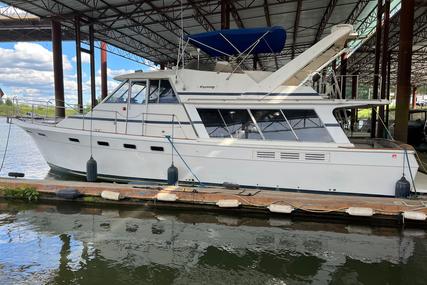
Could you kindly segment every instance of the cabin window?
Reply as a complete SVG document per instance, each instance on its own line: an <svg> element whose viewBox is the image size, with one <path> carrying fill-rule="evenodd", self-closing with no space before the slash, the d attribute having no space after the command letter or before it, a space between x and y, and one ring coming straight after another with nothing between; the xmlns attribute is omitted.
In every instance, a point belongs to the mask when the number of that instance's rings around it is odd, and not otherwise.
<svg viewBox="0 0 427 285"><path fill-rule="evenodd" d="M221 110L217 109L198 109L199 114L208 132L210 137L229 137L243 139L262 139L257 127L254 123L249 112L244 109L225 109Z"/></svg>
<svg viewBox="0 0 427 285"><path fill-rule="evenodd" d="M130 102L132 104L145 104L146 92L146 82L145 80L143 81L132 81L131 95Z"/></svg>
<svg viewBox="0 0 427 285"><path fill-rule="evenodd" d="M178 101L175 93L168 79L163 79L161 80L150 80L150 88L149 103L164 103L169 104L174 103L178 103Z"/></svg>
<svg viewBox="0 0 427 285"><path fill-rule="evenodd" d="M127 81L123 83L106 99L105 103L127 103L128 95L128 90L129 86Z"/></svg>
<svg viewBox="0 0 427 285"><path fill-rule="evenodd" d="M332 138L329 134L327 130L320 119L317 115L315 111L311 109L295 109L293 110L290 109L286 110L282 110L287 119L291 127L295 133L298 137L300 141L321 142L333 142Z"/></svg>
<svg viewBox="0 0 427 285"><path fill-rule="evenodd" d="M266 140L292 140L296 141L298 138L292 131L286 118L283 111L279 109L276 110L251 110L252 113L258 125Z"/></svg>
<svg viewBox="0 0 427 285"><path fill-rule="evenodd" d="M293 110L289 109L254 109L250 110L240 109L198 109L198 112L207 131L210 137L224 138L229 137L243 139L256 139L275 140L298 141L323 142L334 142L314 110L306 109Z"/></svg>

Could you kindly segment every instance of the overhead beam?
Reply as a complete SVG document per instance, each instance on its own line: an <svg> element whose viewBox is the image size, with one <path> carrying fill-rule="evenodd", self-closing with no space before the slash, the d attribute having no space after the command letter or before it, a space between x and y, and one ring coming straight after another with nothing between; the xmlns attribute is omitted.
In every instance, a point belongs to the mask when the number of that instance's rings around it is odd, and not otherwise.
<svg viewBox="0 0 427 285"><path fill-rule="evenodd" d="M222 0L228 2L229 9L232 16L238 28L244 28L244 25L242 20L234 4L231 0Z"/></svg>
<svg viewBox="0 0 427 285"><path fill-rule="evenodd" d="M194 14L195 18L200 25L207 31L214 31L215 29L215 28L205 15L198 6L195 2L194 0L187 0L190 4L194 11Z"/></svg>
<svg viewBox="0 0 427 285"><path fill-rule="evenodd" d="M220 4L221 10L221 30L230 28L230 12L229 5L227 0L221 0Z"/></svg>
<svg viewBox="0 0 427 285"><path fill-rule="evenodd" d="M314 44L319 41L325 30L327 24L336 6L338 0L330 0L330 1L324 13L318 28L317 31L313 44Z"/></svg>
<svg viewBox="0 0 427 285"><path fill-rule="evenodd" d="M355 5L355 6L352 11L348 17L345 23L354 24L355 22L359 17L362 12L371 1L372 0L359 0Z"/></svg>
<svg viewBox="0 0 427 285"><path fill-rule="evenodd" d="M293 37L291 53L291 59L294 59L295 55L295 47L297 39L298 30L299 26L301 12L302 6L302 0L298 0L297 4L297 8L295 16L294 26L293 31Z"/></svg>
<svg viewBox="0 0 427 285"><path fill-rule="evenodd" d="M268 27L271 27L271 21L269 7L268 0L264 0L264 11L265 15L266 23ZM297 0L300 1L302 0Z"/></svg>

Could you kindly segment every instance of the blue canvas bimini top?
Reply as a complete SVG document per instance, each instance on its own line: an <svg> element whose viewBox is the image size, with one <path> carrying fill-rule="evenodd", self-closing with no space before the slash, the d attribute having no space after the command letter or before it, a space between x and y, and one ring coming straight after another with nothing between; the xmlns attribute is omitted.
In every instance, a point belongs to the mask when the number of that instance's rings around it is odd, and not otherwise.
<svg viewBox="0 0 427 285"><path fill-rule="evenodd" d="M282 51L284 47L286 39L286 31L281 27L276 26L274 27L255 28L245 29L235 29L215 31L189 35L185 39L212 57L216 57L228 55L237 55L245 51L249 53L250 48L258 39L262 37L261 41L256 46L249 54L270 53L277 53Z"/></svg>

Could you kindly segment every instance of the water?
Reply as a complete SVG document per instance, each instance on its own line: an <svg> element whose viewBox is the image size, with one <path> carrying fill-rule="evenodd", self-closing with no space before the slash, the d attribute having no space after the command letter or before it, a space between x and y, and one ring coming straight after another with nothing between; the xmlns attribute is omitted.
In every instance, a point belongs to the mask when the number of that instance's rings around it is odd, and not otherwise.
<svg viewBox="0 0 427 285"><path fill-rule="evenodd" d="M215 213L188 211L162 211L141 207L98 207L76 204L42 204L16 203L0 200L0 284L329 284L427 284L427 278L427 238L424 230L371 227L351 224L335 224L294 221L277 217L253 217L233 216ZM6 176L9 171L25 172L27 178L42 178L55 179L30 137L16 126L12 125L10 146L1 175ZM4 119L0 117L0 159L3 153L8 127Z"/></svg>
<svg viewBox="0 0 427 285"><path fill-rule="evenodd" d="M412 229L374 228L357 225L327 224L289 220L275 217L271 218L232 216L214 213L181 211L162 211L139 207L97 207L60 204L41 204L15 203L2 201L0 205L0 284L426 284L427 240L425 231Z"/></svg>

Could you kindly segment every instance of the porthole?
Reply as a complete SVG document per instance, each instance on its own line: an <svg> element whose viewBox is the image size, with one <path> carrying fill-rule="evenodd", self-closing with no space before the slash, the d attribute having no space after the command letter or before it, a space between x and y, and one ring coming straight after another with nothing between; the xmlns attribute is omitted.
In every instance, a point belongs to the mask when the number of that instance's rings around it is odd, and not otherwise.
<svg viewBox="0 0 427 285"><path fill-rule="evenodd" d="M151 150L154 151L162 151L163 153L164 149L165 148L158 146L151 146Z"/></svg>
<svg viewBox="0 0 427 285"><path fill-rule="evenodd" d="M123 144L124 148L132 149L136 149L136 145L132 144L125 144L127 143Z"/></svg>

